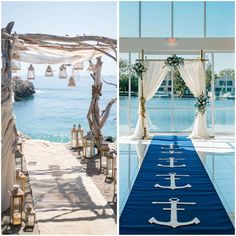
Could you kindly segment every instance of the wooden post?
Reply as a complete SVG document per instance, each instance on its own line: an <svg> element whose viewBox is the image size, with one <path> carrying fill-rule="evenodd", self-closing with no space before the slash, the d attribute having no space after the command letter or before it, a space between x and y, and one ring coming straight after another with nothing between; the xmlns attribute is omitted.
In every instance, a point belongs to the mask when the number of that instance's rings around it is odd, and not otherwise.
<svg viewBox="0 0 236 236"><path fill-rule="evenodd" d="M103 136L101 130L110 114L110 110L112 106L116 101L116 98L112 99L107 105L104 111L100 115L99 100L99 99L102 94L102 87L101 76L102 64L101 57L98 57L97 60L95 67L95 71L92 76L94 80L94 84L92 86L92 98L87 116L88 121L90 128L91 131L94 136L95 140L95 143L98 149L98 150L100 154L100 147L102 146L103 140Z"/></svg>
<svg viewBox="0 0 236 236"><path fill-rule="evenodd" d="M10 201L9 197L8 192L16 182L15 163L15 152L17 141L17 133L15 123L13 116L12 105L12 95L13 93L11 85L12 76L11 71L11 57L12 43L8 36L11 32L15 22L10 22L6 28L1 29L2 36L1 40L2 60L2 67L1 74L2 78L1 91L1 97L2 101L1 106L1 120L2 124L1 129L2 140L1 161L2 168L1 171L1 177L3 181L2 184L1 199L2 197L2 211L6 210L10 205Z"/></svg>
<svg viewBox="0 0 236 236"><path fill-rule="evenodd" d="M145 110L146 112L145 106L146 100L143 95L143 73L141 73L141 99L140 97L141 108L142 124L143 131L144 135L143 135L142 139L145 139L143 140L147 139L147 131L145 125ZM144 62L144 49L142 49L141 52L141 60L143 64Z"/></svg>

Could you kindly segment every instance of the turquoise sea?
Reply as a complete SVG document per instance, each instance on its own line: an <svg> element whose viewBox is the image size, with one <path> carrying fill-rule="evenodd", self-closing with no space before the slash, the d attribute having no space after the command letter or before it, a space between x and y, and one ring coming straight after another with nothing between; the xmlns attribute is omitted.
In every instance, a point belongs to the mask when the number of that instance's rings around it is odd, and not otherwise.
<svg viewBox="0 0 236 236"><path fill-rule="evenodd" d="M76 87L67 87L68 80L58 79L58 77L50 77L38 76L36 79L32 81L37 92L31 97L18 102L14 102L13 109L16 117L17 129L33 139L40 139L58 142L68 142L70 138L70 131L74 123L75 124L80 124L85 131L89 130L87 122L87 113L89 108L91 97L91 88L93 81L91 77L81 77L76 81L77 85ZM114 104L109 117L102 131L105 136L111 135L116 137L116 125L117 121L116 108L116 104ZM117 96L115 86L113 86L103 83L102 95L100 98L100 105L101 111L105 108L106 104L113 98ZM104 80L112 83L116 83L116 76L103 76ZM21 78L24 79L23 75Z"/></svg>

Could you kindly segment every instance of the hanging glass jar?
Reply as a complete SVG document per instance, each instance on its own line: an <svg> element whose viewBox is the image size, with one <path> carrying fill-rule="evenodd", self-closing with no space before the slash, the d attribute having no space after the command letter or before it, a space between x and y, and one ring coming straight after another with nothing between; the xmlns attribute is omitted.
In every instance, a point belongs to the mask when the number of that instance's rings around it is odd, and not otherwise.
<svg viewBox="0 0 236 236"><path fill-rule="evenodd" d="M30 205L32 204L26 204L25 209L25 227L28 228L33 228L35 224L36 220L36 217L35 212L32 206Z"/></svg>
<svg viewBox="0 0 236 236"><path fill-rule="evenodd" d="M68 85L70 87L75 87L76 85L75 80L73 76L71 76L69 80Z"/></svg>
<svg viewBox="0 0 236 236"><path fill-rule="evenodd" d="M78 126L78 147L83 147L83 128L82 130L80 123Z"/></svg>
<svg viewBox="0 0 236 236"><path fill-rule="evenodd" d="M94 73L96 69L95 65L93 64L91 60L89 60L89 67L87 69L89 72Z"/></svg>
<svg viewBox="0 0 236 236"><path fill-rule="evenodd" d="M59 68L59 78L62 79L67 79L67 74L66 67L64 64L60 66L62 67Z"/></svg>
<svg viewBox="0 0 236 236"><path fill-rule="evenodd" d="M13 185L13 187L11 191L9 192L10 194L10 211L11 223L14 225L18 225L22 224L22 220L23 204L23 200L24 194L22 190L20 189L18 185Z"/></svg>
<svg viewBox="0 0 236 236"><path fill-rule="evenodd" d="M33 65L31 64L28 69L27 79L30 80L34 80L35 78L35 71Z"/></svg>
<svg viewBox="0 0 236 236"><path fill-rule="evenodd" d="M77 148L78 146L78 130L76 129L76 125L74 124L72 129L71 132L71 144L72 148Z"/></svg>
<svg viewBox="0 0 236 236"><path fill-rule="evenodd" d="M94 137L91 132L88 132L86 136L84 136L83 143L83 157L87 158L91 158L93 157L95 152L94 143Z"/></svg>
<svg viewBox="0 0 236 236"><path fill-rule="evenodd" d="M52 77L53 75L53 71L50 65L48 65L45 73L45 76Z"/></svg>

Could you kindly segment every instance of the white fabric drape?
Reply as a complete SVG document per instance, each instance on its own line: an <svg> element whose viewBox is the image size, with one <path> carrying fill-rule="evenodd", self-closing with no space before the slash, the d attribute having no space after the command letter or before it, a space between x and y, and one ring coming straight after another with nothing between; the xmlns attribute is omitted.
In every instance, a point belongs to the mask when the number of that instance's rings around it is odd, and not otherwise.
<svg viewBox="0 0 236 236"><path fill-rule="evenodd" d="M85 50L81 49L77 50L66 51L59 50L55 48L47 48L41 47L37 45L24 44L24 46L22 50L20 50L22 46L17 47L16 45L14 49L15 55L16 57L20 56L19 60L25 62L27 62L33 64L74 64L90 60L94 57L102 56L104 54L101 52L93 49ZM108 48L105 47L101 48L101 49L109 53L110 49Z"/></svg>
<svg viewBox="0 0 236 236"><path fill-rule="evenodd" d="M160 86L166 75L168 71L168 67L164 67L164 62L156 61L146 61L145 64L145 68L146 66L147 70L144 74L143 79L143 96L146 101L150 100L153 97ZM139 113L138 120L134 133L131 137L131 138L136 139L142 138L144 134L142 124L141 108L141 104L139 100ZM144 121L144 124L147 129L147 136L150 136L148 132L148 131L147 110Z"/></svg>
<svg viewBox="0 0 236 236"><path fill-rule="evenodd" d="M199 97L203 92L205 94L206 83L205 72L203 64L204 63L198 60L197 60L195 61L185 61L184 64L179 66L179 71L183 79L188 87L195 97ZM206 116L206 112L203 114L198 112L195 121L193 130L190 136L188 137L193 138L209 138L208 132L207 131Z"/></svg>

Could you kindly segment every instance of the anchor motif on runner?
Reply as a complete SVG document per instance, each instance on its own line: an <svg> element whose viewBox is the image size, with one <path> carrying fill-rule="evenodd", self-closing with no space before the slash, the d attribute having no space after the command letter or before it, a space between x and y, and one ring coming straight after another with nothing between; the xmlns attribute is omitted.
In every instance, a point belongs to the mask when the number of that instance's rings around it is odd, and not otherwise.
<svg viewBox="0 0 236 236"><path fill-rule="evenodd" d="M157 183L158 184L154 185L155 187L172 189L172 190L179 189L189 188L193 187L189 184L182 186L176 186L176 184L175 180L179 180L181 178L175 178L178 177L187 177L190 175L179 175L175 173L168 173L170 174L162 175L155 175L158 176L167 176L170 178L165 178L166 180L170 180L170 186L163 186Z"/></svg>
<svg viewBox="0 0 236 236"><path fill-rule="evenodd" d="M162 167L167 167L172 168L179 167L183 167L187 166L185 164L177 165L173 164L179 160L184 160L184 158L178 158L170 157L168 158L159 158L159 160L166 160L168 162L169 160L169 165L158 164L157 166Z"/></svg>
<svg viewBox="0 0 236 236"><path fill-rule="evenodd" d="M186 209L184 208L178 208L178 205L194 205L197 203L193 202L179 202L180 199L176 198L171 198L170 197L169 202L152 202L152 204L171 204L171 207L169 208L163 208L164 211L170 211L170 221L166 222L159 221L152 217L149 219L149 223L153 224L157 224L161 225L170 226L173 228L179 227L180 226L185 226L195 224L199 224L200 222L200 221L196 216L193 220L185 222L179 222L177 216L177 212L179 211L183 211Z"/></svg>
<svg viewBox="0 0 236 236"><path fill-rule="evenodd" d="M175 151L174 149L170 149L167 151L163 151L160 153L164 153L175 154L173 153L177 154L181 154L183 152L181 151Z"/></svg>

